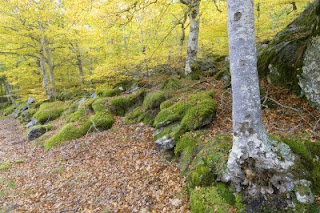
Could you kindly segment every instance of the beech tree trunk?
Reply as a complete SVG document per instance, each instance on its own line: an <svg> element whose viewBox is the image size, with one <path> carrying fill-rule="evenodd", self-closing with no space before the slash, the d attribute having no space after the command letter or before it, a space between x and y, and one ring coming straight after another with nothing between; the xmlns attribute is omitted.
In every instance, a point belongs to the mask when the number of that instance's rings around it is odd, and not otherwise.
<svg viewBox="0 0 320 213"><path fill-rule="evenodd" d="M48 78L45 64L45 57L42 49L41 48L40 55L40 62L39 62L41 70L42 76L43 86L45 93L47 99L50 99L51 98L51 94L50 94ZM44 39L39 39L42 40Z"/></svg>
<svg viewBox="0 0 320 213"><path fill-rule="evenodd" d="M254 20L254 9L253 0L244 0L240 1L228 0L228 24L229 42L230 68L232 79L233 111L233 147L228 160L227 169L225 174L223 180L227 182L231 182L236 192L242 192L244 200L248 205L247 212L259 212L267 205L270 209L277 208L284 208L289 204L282 199L289 196L293 189L294 183L290 170L294 163L295 158L289 147L283 143L279 143L269 139L263 126L261 110L258 73L257 70L257 59Z"/></svg>
<svg viewBox="0 0 320 213"><path fill-rule="evenodd" d="M56 97L56 87L54 73L54 68L52 60L51 51L50 51L48 38L45 35L44 40L44 45L43 47L46 53L46 57L49 70L49 74L51 86L51 95L54 97Z"/></svg>
<svg viewBox="0 0 320 213"><path fill-rule="evenodd" d="M192 63L196 61L197 60L198 46L199 35L200 23L200 18L199 14L200 6L200 0L191 0L189 4L188 5L190 8L190 15L189 13L190 21L190 31L189 35L187 51L187 55L185 69L185 74L187 75L191 74L192 70L191 69Z"/></svg>
<svg viewBox="0 0 320 213"><path fill-rule="evenodd" d="M5 91L7 98L10 103L14 103L14 99L12 95L12 88L9 83L6 79L5 77L3 80L4 88L5 86Z"/></svg>

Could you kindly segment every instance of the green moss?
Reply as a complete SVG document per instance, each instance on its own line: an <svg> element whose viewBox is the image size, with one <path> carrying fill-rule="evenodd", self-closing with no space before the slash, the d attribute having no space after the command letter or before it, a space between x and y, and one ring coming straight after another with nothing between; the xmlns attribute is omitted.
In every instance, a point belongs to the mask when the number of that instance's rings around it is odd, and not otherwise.
<svg viewBox="0 0 320 213"><path fill-rule="evenodd" d="M163 102L160 104L160 110L163 110L168 108L177 102L175 101L177 100L167 100Z"/></svg>
<svg viewBox="0 0 320 213"><path fill-rule="evenodd" d="M59 145L63 142L79 138L85 135L88 131L90 127L89 125L85 125L85 124L77 126L74 124L68 123L70 124L67 124L56 134L47 140L45 141L44 146L45 150L47 150L51 149L51 148Z"/></svg>
<svg viewBox="0 0 320 213"><path fill-rule="evenodd" d="M229 71L226 67L222 69L217 73L216 73L214 77L216 80L220 80L224 77L222 76L229 75L230 77L230 72Z"/></svg>
<svg viewBox="0 0 320 213"><path fill-rule="evenodd" d="M135 106L141 105L145 95L145 91L141 91L128 96L120 97L114 97L109 100L110 110L110 111L116 115L123 116L124 116L127 111L131 108Z"/></svg>
<svg viewBox="0 0 320 213"><path fill-rule="evenodd" d="M314 204L304 205L306 204L296 203L295 210L292 212L303 213L319 213L320 209L318 205Z"/></svg>
<svg viewBox="0 0 320 213"><path fill-rule="evenodd" d="M170 90L177 90L181 88L182 88L181 82L177 79L175 78L171 78L167 80L163 83L163 84L161 88L163 89Z"/></svg>
<svg viewBox="0 0 320 213"><path fill-rule="evenodd" d="M99 98L95 100L94 101L92 104L92 108L95 113L105 112L109 111L108 108L107 104L108 100L107 98Z"/></svg>
<svg viewBox="0 0 320 213"><path fill-rule="evenodd" d="M232 208L234 208L234 203L230 204L230 199L229 195L233 194L230 192L225 192L229 189L226 188L222 190L222 186L217 187L211 186L213 187L202 187L194 189L191 190L190 197L191 212L196 213L222 213L231 212ZM227 194L227 197L224 197L225 194Z"/></svg>
<svg viewBox="0 0 320 213"><path fill-rule="evenodd" d="M168 95L166 92L162 91L157 91L155 92L154 92L147 94L145 99L144 100L143 105L145 109L152 109L159 108L161 103L165 101L167 99Z"/></svg>
<svg viewBox="0 0 320 213"><path fill-rule="evenodd" d="M154 140L162 139L161 138L165 137L169 139L169 138L177 140L177 139L179 135L179 130L180 126L179 123L174 123L170 125L163 128L159 130L158 129L159 133L154 135Z"/></svg>
<svg viewBox="0 0 320 213"><path fill-rule="evenodd" d="M96 92L97 96L102 97L111 97L116 96L121 94L121 91L117 88L113 89L107 88L100 88L96 89Z"/></svg>
<svg viewBox="0 0 320 213"><path fill-rule="evenodd" d="M201 143L197 145L197 149L199 150L197 154L194 158L189 168L189 184L191 187L202 186L206 186L210 185L215 181L217 177L221 177L225 171L226 165L228 158L229 152L232 147L232 141L231 137L227 136L220 135L215 137L212 140L205 143Z"/></svg>
<svg viewBox="0 0 320 213"><path fill-rule="evenodd" d="M101 131L106 130L111 128L115 120L114 119L113 114L112 116L111 112L99 112L89 118L91 119L89 119L95 130Z"/></svg>
<svg viewBox="0 0 320 213"><path fill-rule="evenodd" d="M3 170L8 170L12 168L12 164L9 160L8 162L3 162L5 163L0 164L0 171Z"/></svg>
<svg viewBox="0 0 320 213"><path fill-rule="evenodd" d="M45 123L45 122L54 120L58 118L63 113L64 109L64 102L57 101L57 102L46 103L42 104L37 112L34 116L40 123Z"/></svg>
<svg viewBox="0 0 320 213"><path fill-rule="evenodd" d="M79 107L77 111L71 114L68 119L69 122L76 122L81 120L84 119L87 114L87 111L84 109L80 107Z"/></svg>
<svg viewBox="0 0 320 213"><path fill-rule="evenodd" d="M126 117L125 122L128 124L133 124L142 122L143 123L152 127L154 119L158 112L158 110L145 110L144 107L139 107L135 109L130 113L127 113L125 119Z"/></svg>
<svg viewBox="0 0 320 213"><path fill-rule="evenodd" d="M15 105L11 105L7 107L3 110L3 115L6 116L7 116L13 113L17 106Z"/></svg>
<svg viewBox="0 0 320 213"><path fill-rule="evenodd" d="M189 103L186 103L182 101L180 101L165 109L161 110L159 114L156 117L154 122L154 126L157 127L165 126L176 121L180 121L184 116L186 112L191 106Z"/></svg>
<svg viewBox="0 0 320 213"><path fill-rule="evenodd" d="M180 154L181 155L180 166L180 170L184 173L187 169L193 158L193 156L195 149L199 142L199 137L197 137L197 135L193 133L187 133L183 135L178 141L175 148L175 153L176 155Z"/></svg>
<svg viewBox="0 0 320 213"><path fill-rule="evenodd" d="M191 77L192 80L200 80L200 74L197 72L192 72L190 77Z"/></svg>
<svg viewBox="0 0 320 213"><path fill-rule="evenodd" d="M181 122L181 129L183 129L183 131L189 131L198 129L203 126L202 125L210 123L212 119L216 112L216 105L212 98L208 99L207 100L204 96L204 99L200 101L200 102L189 109L184 117Z"/></svg>

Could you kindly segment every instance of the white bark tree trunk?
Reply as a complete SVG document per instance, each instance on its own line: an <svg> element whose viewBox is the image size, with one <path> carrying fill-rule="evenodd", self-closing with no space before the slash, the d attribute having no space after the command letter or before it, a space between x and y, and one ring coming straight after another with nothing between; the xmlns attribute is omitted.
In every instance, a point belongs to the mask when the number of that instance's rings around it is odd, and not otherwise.
<svg viewBox="0 0 320 213"><path fill-rule="evenodd" d="M41 49L40 52L40 65L42 76L43 87L45 92L46 98L49 99L51 98L51 94L50 94L48 78L45 64L45 57L43 51L43 49ZM40 40L41 40L40 43L44 42L43 41L42 37Z"/></svg>
<svg viewBox="0 0 320 213"><path fill-rule="evenodd" d="M244 198L249 207L248 212L256 212L265 205L270 205L270 201L274 208L284 208L288 204L282 200L283 196L288 196L293 189L294 183L290 170L294 163L295 157L288 146L269 139L264 129L262 121L259 86L259 82L257 70L257 59L254 20L254 9L253 0L228 0L228 24L229 42L230 68L232 79L233 111L233 147L228 160L227 169L225 174L223 180L227 182L231 182L237 192L243 191ZM254 206L260 203L260 207ZM250 208L253 206L259 209Z"/></svg>
<svg viewBox="0 0 320 213"><path fill-rule="evenodd" d="M56 86L54 74L54 68L52 60L51 51L49 47L49 42L47 36L45 36L44 39L44 45L43 47L46 53L47 62L49 70L49 74L51 85L51 95L54 97L56 97Z"/></svg>
<svg viewBox="0 0 320 213"><path fill-rule="evenodd" d="M200 6L200 0L193 0L188 4L190 8L190 15L189 13L190 21L190 31L189 35L187 51L187 55L185 69L185 74L187 75L191 74L192 70L191 69L192 63L196 61L197 60L198 46L199 35L200 25L200 18L199 14Z"/></svg>

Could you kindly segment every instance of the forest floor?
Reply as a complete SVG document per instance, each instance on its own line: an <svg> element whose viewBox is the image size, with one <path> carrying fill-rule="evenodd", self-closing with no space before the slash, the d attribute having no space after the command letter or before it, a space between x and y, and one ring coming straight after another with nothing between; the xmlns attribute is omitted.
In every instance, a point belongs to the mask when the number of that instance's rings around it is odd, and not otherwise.
<svg viewBox="0 0 320 213"><path fill-rule="evenodd" d="M20 128L18 122L12 119L0 120L0 158L8 162L7 168L0 169L0 208L0 212L150 212L150 210L157 212L189 212L183 177L181 178L179 170L164 159L156 148L152 138L152 129L142 125L123 125L123 119L119 118L112 129L104 132L91 134L78 140L74 140L56 149L46 152L40 147L26 141L24 128Z"/></svg>
<svg viewBox="0 0 320 213"><path fill-rule="evenodd" d="M152 136L153 129L142 124L130 125L125 125L123 118L118 117L116 122L110 130L98 133L93 133L79 139L71 141L49 151L45 152L42 147L34 143L27 142L24 129L15 120L8 118L0 119L0 161L9 163L0 165L0 211L19 212L189 212L188 195L186 191L185 181L175 163L168 162L156 148ZM320 141L320 110L313 107L306 101L299 98L286 89L270 85L261 81L263 105L269 105L263 111L263 118L266 129L269 133L278 136L293 137L303 140ZM200 81L191 81L187 86L194 89L190 92L213 89L216 93L217 115L211 125L207 127L209 134L205 137L209 139L219 134L223 135L232 133L232 100L230 88L224 88L222 81L217 81L212 78L207 78Z"/></svg>

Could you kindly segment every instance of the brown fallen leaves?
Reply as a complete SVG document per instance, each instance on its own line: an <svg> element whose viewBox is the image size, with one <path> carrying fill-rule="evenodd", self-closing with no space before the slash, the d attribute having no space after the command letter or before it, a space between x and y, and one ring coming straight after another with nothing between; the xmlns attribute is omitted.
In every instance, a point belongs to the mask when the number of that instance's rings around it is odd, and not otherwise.
<svg viewBox="0 0 320 213"><path fill-rule="evenodd" d="M18 129L16 122L10 119L0 120L0 135L1 160L13 162L14 167L6 171L0 171L0 177L4 180L0 182L0 190L4 192L0 197L0 205L6 210L12 210L16 212L145 212L188 212L188 207L183 178L181 178L179 170L164 160L156 149L151 137L151 129L142 125L123 125L123 119L118 119L112 130L104 132L91 134L86 137L68 142L58 148L45 152L40 148L27 143L24 139L23 130ZM14 186L9 189L6 182L15 182ZM15 163L19 159L24 159L23 163L19 164ZM19 140L21 143L14 142Z"/></svg>

